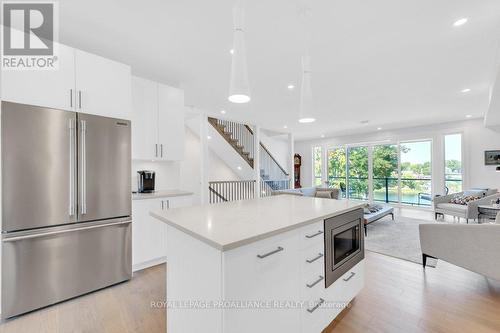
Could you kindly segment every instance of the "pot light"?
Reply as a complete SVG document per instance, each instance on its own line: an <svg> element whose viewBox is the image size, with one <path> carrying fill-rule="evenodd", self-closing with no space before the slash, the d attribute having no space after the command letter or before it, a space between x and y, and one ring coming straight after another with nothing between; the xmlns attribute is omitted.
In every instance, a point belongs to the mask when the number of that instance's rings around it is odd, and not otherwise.
<svg viewBox="0 0 500 333"><path fill-rule="evenodd" d="M462 19L457 19L459 20L455 21L453 25L456 27L461 26L468 22L468 18L460 18Z"/></svg>
<svg viewBox="0 0 500 333"><path fill-rule="evenodd" d="M229 52L231 55L234 54L234 49L230 49Z"/></svg>
<svg viewBox="0 0 500 333"><path fill-rule="evenodd" d="M466 115L466 118L472 118L472 115L468 114L470 115Z"/></svg>
<svg viewBox="0 0 500 333"><path fill-rule="evenodd" d="M289 84L287 87L288 90L292 90L296 87L292 84Z"/></svg>
<svg viewBox="0 0 500 333"><path fill-rule="evenodd" d="M467 88L460 91L463 93L467 93L471 91L471 89L469 88Z"/></svg>
<svg viewBox="0 0 500 333"><path fill-rule="evenodd" d="M242 170L242 167L241 166L237 166L238 171L239 170Z"/></svg>
<svg viewBox="0 0 500 333"><path fill-rule="evenodd" d="M298 120L301 123L311 123L317 120L314 118L302 118Z"/></svg>
<svg viewBox="0 0 500 333"><path fill-rule="evenodd" d="M228 97L228 100L233 103L239 104L248 103L250 100L250 96L249 96L246 94L233 94Z"/></svg>
<svg viewBox="0 0 500 333"><path fill-rule="evenodd" d="M377 130L380 130L378 131L382 130L382 127L378 127Z"/></svg>
<svg viewBox="0 0 500 333"><path fill-rule="evenodd" d="M283 128L286 129L289 127L286 125L284 125Z"/></svg>
<svg viewBox="0 0 500 333"><path fill-rule="evenodd" d="M325 134L321 134L320 138L321 136L321 138L325 138Z"/></svg>
<svg viewBox="0 0 500 333"><path fill-rule="evenodd" d="M225 110L221 110L220 113L222 114L226 114L226 111Z"/></svg>
<svg viewBox="0 0 500 333"><path fill-rule="evenodd" d="M211 136L207 136L207 139L210 140L211 138Z"/></svg>

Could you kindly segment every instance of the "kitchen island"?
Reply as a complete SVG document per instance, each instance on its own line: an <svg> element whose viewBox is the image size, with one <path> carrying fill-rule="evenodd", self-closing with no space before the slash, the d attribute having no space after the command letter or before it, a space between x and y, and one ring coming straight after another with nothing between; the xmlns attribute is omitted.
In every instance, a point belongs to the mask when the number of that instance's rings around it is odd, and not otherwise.
<svg viewBox="0 0 500 333"><path fill-rule="evenodd" d="M364 265L363 259L329 286L325 286L325 258L330 258L325 252L325 221L331 218L340 219L344 216L362 216L361 202L282 195L265 198L150 212L152 216L167 224L167 332L172 333L209 332L214 333L295 332L320 333L343 309L362 288L364 281ZM359 242L363 241L362 232L358 232Z"/></svg>

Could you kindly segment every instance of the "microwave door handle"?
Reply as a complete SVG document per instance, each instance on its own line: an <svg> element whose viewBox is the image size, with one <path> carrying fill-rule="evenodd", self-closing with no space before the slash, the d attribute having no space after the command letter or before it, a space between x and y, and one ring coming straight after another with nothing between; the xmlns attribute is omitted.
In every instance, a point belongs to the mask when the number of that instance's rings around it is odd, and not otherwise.
<svg viewBox="0 0 500 333"><path fill-rule="evenodd" d="M81 129L80 127L81 141L81 208L80 213L83 215L87 214L86 199L86 123L85 119L80 121Z"/></svg>

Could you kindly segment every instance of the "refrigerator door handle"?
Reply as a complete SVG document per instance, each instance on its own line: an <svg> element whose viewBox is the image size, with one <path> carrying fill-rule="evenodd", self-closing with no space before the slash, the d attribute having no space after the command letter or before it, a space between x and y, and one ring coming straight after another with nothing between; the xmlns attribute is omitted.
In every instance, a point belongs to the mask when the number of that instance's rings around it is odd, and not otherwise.
<svg viewBox="0 0 500 333"><path fill-rule="evenodd" d="M69 142L69 178L70 176L69 183L69 216L74 216L76 212L75 211L75 169L76 171L75 162L76 155L75 152L76 136L75 129L75 119L70 119L69 122L70 137Z"/></svg>
<svg viewBox="0 0 500 333"><path fill-rule="evenodd" d="M88 226L84 227L68 229L64 230L53 231L42 233L31 234L20 236L16 236L3 239L3 242L11 242L23 240L36 238L62 234L67 233L93 229L106 227L120 225L124 224L128 224L132 222L132 220L127 220L123 221L101 224Z"/></svg>
<svg viewBox="0 0 500 333"><path fill-rule="evenodd" d="M86 120L80 120L80 124L81 126L80 130L81 136L81 173L81 206L80 213L83 215L87 214L86 199Z"/></svg>

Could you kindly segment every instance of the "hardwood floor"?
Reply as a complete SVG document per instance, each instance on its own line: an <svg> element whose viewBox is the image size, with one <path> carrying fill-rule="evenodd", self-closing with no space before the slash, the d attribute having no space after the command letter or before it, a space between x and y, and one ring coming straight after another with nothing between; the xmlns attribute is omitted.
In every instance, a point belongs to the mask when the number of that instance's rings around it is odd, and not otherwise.
<svg viewBox="0 0 500 333"><path fill-rule="evenodd" d="M335 323L326 333L369 332L434 332L438 333L483 332L500 332L500 282L488 279L439 260L437 268L428 268L424 271L420 265L367 251L366 258L366 278L365 287L340 320ZM151 301L162 301L165 297L165 264L136 273L131 281L43 309L8 321L0 324L0 333L38 332L43 333L129 333L165 333L165 309L151 307ZM409 209L397 209L396 214L412 217L431 220L433 216L432 212Z"/></svg>

